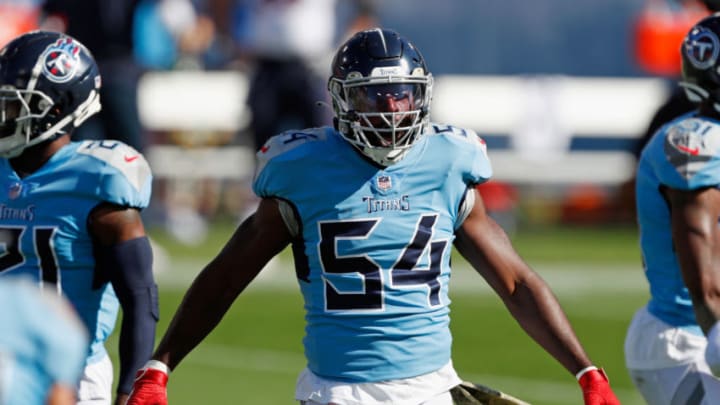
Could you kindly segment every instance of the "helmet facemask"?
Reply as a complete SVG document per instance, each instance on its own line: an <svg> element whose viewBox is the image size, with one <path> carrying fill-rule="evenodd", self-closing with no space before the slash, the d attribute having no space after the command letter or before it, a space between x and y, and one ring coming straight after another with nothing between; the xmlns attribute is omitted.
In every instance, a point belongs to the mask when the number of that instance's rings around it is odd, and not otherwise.
<svg viewBox="0 0 720 405"><path fill-rule="evenodd" d="M58 134L65 134L69 128L78 126L88 118L100 110L99 92L92 90L87 100L80 104L75 111L58 120L53 117L53 108L55 104L49 96L39 91L29 90L20 90L7 87L0 89L0 158L11 158L19 156L25 148L38 144L49 139Z"/></svg>
<svg viewBox="0 0 720 405"><path fill-rule="evenodd" d="M0 157L9 158L15 157L22 153L23 149L30 144L33 131L34 122L42 119L50 113L53 103L49 97L38 91L28 91L15 89L10 86L3 86L0 90Z"/></svg>
<svg viewBox="0 0 720 405"><path fill-rule="evenodd" d="M329 87L338 122L338 128L345 138L366 156L383 166L388 166L402 159L415 142L419 140L425 131L429 120L429 106L431 98L432 76L417 68L412 75L394 74L396 69L390 68L377 68L370 77L364 77L358 73L350 72L345 80L330 78Z"/></svg>

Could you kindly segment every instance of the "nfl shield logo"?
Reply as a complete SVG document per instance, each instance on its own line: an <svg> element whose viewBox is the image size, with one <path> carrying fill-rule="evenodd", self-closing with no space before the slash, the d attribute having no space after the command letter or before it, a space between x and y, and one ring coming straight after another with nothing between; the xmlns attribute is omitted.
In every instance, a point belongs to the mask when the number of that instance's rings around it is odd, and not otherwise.
<svg viewBox="0 0 720 405"><path fill-rule="evenodd" d="M12 183L9 188L8 195L9 199L16 199L20 194L22 190L22 184L18 182Z"/></svg>
<svg viewBox="0 0 720 405"><path fill-rule="evenodd" d="M377 179L377 183L378 189L385 191L391 188L392 188L392 183L391 178L392 177L383 175L384 176L379 176Z"/></svg>

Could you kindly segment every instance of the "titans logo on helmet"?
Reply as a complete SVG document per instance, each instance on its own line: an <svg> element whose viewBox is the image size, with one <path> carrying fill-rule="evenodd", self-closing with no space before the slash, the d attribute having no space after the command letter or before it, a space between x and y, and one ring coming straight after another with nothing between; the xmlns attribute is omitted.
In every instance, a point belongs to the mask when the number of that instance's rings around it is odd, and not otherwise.
<svg viewBox="0 0 720 405"><path fill-rule="evenodd" d="M80 62L79 53L80 49L78 45L70 38L65 37L58 40L47 48L40 58L42 62L44 76L49 80L56 83L63 83L68 81L73 78Z"/></svg>
<svg viewBox="0 0 720 405"><path fill-rule="evenodd" d="M700 27L690 31L684 43L684 51L688 59L695 68L704 70L714 66L718 59L720 51L720 41L714 32Z"/></svg>

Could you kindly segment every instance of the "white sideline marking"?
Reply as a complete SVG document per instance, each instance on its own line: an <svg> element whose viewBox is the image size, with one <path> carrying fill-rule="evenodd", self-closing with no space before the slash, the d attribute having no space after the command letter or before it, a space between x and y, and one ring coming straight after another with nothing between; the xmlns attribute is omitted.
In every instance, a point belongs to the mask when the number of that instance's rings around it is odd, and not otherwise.
<svg viewBox="0 0 720 405"><path fill-rule="evenodd" d="M611 293L626 293L631 294L644 293L648 290L641 265L599 265L576 263L569 264L532 266L549 283L553 291L564 296L574 296L592 293L604 294ZM268 265L251 285L252 288L263 288L298 289L293 264L287 263L276 257ZM169 288L186 288L206 263L202 261L170 261L165 269L156 269L156 275L159 285ZM450 284L451 292L460 293L493 294L492 290L476 272L464 262L455 260Z"/></svg>
<svg viewBox="0 0 720 405"><path fill-rule="evenodd" d="M208 367L239 370L257 371L290 376L297 376L306 363L304 357L298 353L284 351L253 348L247 348L204 343L199 346L186 358L185 363ZM520 398L525 399L521 393L532 392L532 400L559 405L575 405L581 400L581 392L577 384L572 381L572 377L568 376L568 383L538 379L480 374L467 374L461 373L462 378L489 386ZM629 405L642 404L637 393L633 390L613 388L618 397L624 398L623 405Z"/></svg>

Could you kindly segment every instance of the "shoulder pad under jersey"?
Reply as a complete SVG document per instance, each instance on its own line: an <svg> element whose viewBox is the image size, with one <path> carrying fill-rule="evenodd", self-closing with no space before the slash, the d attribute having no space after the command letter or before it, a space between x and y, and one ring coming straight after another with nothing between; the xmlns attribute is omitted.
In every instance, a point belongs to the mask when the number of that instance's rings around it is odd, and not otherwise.
<svg viewBox="0 0 720 405"><path fill-rule="evenodd" d="M124 205L143 207L148 204L151 190L152 174L148 163L142 154L130 146L120 141L112 140L91 141L82 141L77 150L78 154L92 157L104 163L111 168L103 177L103 188L101 192L106 194L108 201ZM124 184L131 186L129 191L123 191L128 187Z"/></svg>
<svg viewBox="0 0 720 405"><path fill-rule="evenodd" d="M432 123L431 130L428 134L431 142L435 143L439 141L448 146L446 153L452 156L462 170L466 182L470 185L483 183L492 177L492 169L486 143L474 130L448 125Z"/></svg>
<svg viewBox="0 0 720 405"><path fill-rule="evenodd" d="M663 151L666 161L674 170L670 171L660 170L659 177L662 182L672 187L681 188L694 188L718 184L720 180L720 175L716 174L720 168L720 125L711 121L693 117L677 121L664 128Z"/></svg>
<svg viewBox="0 0 720 405"><path fill-rule="evenodd" d="M481 150L483 155L487 156L487 149L486 142L474 130L465 128L458 127L451 125L435 123L430 123L431 132L427 133L431 136L436 135L444 135L457 140L460 142L466 142L476 146Z"/></svg>
<svg viewBox="0 0 720 405"><path fill-rule="evenodd" d="M287 131L269 138L257 153L258 167L256 172L260 172L267 163L267 162L276 157L284 154L308 143L325 140L327 136L328 127L312 128L308 129Z"/></svg>

